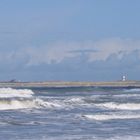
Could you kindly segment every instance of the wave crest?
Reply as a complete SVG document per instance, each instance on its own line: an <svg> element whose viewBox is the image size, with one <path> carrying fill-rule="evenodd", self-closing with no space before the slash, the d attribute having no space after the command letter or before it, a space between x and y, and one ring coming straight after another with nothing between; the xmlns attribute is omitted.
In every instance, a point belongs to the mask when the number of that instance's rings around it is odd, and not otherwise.
<svg viewBox="0 0 140 140"><path fill-rule="evenodd" d="M33 97L31 96L35 93L31 90L29 89L20 89L6 88L0 88L0 98L7 98L18 97L22 97L26 98Z"/></svg>
<svg viewBox="0 0 140 140"><path fill-rule="evenodd" d="M131 89L126 89L123 91L128 92L140 92L140 88L135 88Z"/></svg>
<svg viewBox="0 0 140 140"><path fill-rule="evenodd" d="M96 104L97 107L99 107L111 109L125 110L140 110L140 104L136 103L131 103L119 104L111 102L110 103Z"/></svg>
<svg viewBox="0 0 140 140"><path fill-rule="evenodd" d="M106 115L85 115L81 116L87 119L101 121L111 120L116 119L139 119L140 117L140 115L121 115L117 114L119 115L115 114L108 114Z"/></svg>

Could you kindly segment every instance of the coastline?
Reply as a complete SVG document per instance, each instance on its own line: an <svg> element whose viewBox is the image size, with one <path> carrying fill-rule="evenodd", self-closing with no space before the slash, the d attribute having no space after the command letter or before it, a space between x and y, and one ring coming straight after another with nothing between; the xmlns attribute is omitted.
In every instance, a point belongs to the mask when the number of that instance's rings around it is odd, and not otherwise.
<svg viewBox="0 0 140 140"><path fill-rule="evenodd" d="M47 82L49 81L45 82L0 82L0 88L5 87L9 87L13 88L20 87L24 88L33 87L92 87L90 86L95 87L117 87L115 88L120 87L136 87L136 88L140 87L140 81L120 81L104 82L66 82L62 81L54 82L56 81L50 82L51 81Z"/></svg>

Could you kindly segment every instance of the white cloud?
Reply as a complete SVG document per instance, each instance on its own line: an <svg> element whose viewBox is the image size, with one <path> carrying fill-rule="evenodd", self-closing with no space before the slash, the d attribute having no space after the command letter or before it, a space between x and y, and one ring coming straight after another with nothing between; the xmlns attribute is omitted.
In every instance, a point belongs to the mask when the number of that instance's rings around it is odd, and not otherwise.
<svg viewBox="0 0 140 140"><path fill-rule="evenodd" d="M111 39L102 40L95 42L91 41L79 42L57 42L50 44L46 44L48 45L40 47L36 48L30 47L31 48L26 48L25 53L29 55L30 57L28 64L29 65L37 65L41 63L47 63L49 64L53 62L58 63L68 58L72 58L77 56L82 57L82 55L80 54L87 55L88 61L91 62L98 60L106 60L110 55L115 54L118 56L118 59L122 59L124 55L128 54L136 50L139 50L140 48L140 41L138 40L131 40L125 39L125 40L117 38L115 38ZM77 50L77 53L74 53L74 51L76 52ZM85 51L87 50L89 50L89 51Z"/></svg>
<svg viewBox="0 0 140 140"><path fill-rule="evenodd" d="M90 50L94 48L90 42L78 43L80 42L57 42L52 44L48 44L45 46L40 47L36 48L30 47L31 48L27 48L23 51L30 56L30 59L28 65L36 65L41 63L45 63L49 64L53 62L58 63L59 63L64 60L68 58L72 58L78 55L79 55L80 51L79 53L72 53L72 51L75 51L80 50L84 52L84 50L90 49ZM90 53L89 51L88 53Z"/></svg>
<svg viewBox="0 0 140 140"><path fill-rule="evenodd" d="M21 46L18 50L14 50L5 52L0 51L0 57L1 73L5 73L5 77L9 78L9 74L12 77L17 77L25 79L35 78L36 79L48 79L52 80L52 79L56 80L57 79L66 80L70 79L75 80L81 79L86 80L92 79L93 77L97 80L102 80L102 76L106 79L110 78L108 75L112 74L112 77L117 78L123 73L127 73L133 80L138 78L136 74L140 69L139 65L140 57L140 40L133 40L111 39L105 39L107 40L102 40L95 42L91 41L79 42L58 42L41 46L35 47L33 46L21 48ZM54 65L48 65L52 63Z"/></svg>
<svg viewBox="0 0 140 140"><path fill-rule="evenodd" d="M114 39L109 39L97 41L96 42L92 41L76 42L64 42L64 41L52 43L39 47L27 47L10 52L3 53L2 51L0 54L0 63L4 60L8 62L19 61L26 62L22 59L26 59L27 66L36 65L43 63L49 64L54 63L60 63L66 59L70 58L69 59L77 57L81 57L86 56L88 62L93 62L99 60L105 61L110 55L115 54L117 55L118 59L122 59L125 55L129 54L136 50L140 50L140 41L138 40L130 40L126 39L112 38Z"/></svg>
<svg viewBox="0 0 140 140"><path fill-rule="evenodd" d="M105 60L112 54L116 54L118 57L118 59L121 59L123 56L124 55L131 53L132 51L140 49L140 41L127 40L117 39L109 39L105 40L102 40L98 42L95 43L95 47L98 51L94 53L90 54L90 56L89 60L92 61L101 60Z"/></svg>

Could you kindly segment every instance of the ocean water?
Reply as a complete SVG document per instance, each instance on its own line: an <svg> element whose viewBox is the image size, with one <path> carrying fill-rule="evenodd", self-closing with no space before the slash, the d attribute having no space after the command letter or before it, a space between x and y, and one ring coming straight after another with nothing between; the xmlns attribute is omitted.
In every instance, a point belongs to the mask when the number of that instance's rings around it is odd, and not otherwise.
<svg viewBox="0 0 140 140"><path fill-rule="evenodd" d="M140 88L110 88L84 87L44 88L31 88L26 89L22 88L0 88L0 140L140 140Z"/></svg>

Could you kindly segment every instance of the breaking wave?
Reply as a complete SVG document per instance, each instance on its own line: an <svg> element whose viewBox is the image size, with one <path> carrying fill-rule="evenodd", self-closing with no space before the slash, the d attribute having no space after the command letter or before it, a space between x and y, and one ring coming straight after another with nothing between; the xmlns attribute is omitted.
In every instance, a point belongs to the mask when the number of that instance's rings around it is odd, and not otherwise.
<svg viewBox="0 0 140 140"><path fill-rule="evenodd" d="M11 100L6 101L8 100L0 100L0 110L7 110L22 109L28 109L37 108L35 109L44 108L61 108L61 105L60 105L56 103L43 101L42 99L29 99L31 100L27 99L29 100L25 99L27 100L23 99L25 100L13 99Z"/></svg>
<svg viewBox="0 0 140 140"><path fill-rule="evenodd" d="M84 100L84 98L82 97L71 97L73 98L69 98L64 101L65 104L74 104L72 105L76 104L74 105L78 104L82 104L85 103Z"/></svg>
<svg viewBox="0 0 140 140"><path fill-rule="evenodd" d="M119 104L111 102L108 103L98 104L95 105L98 107L106 108L111 109L124 110L140 110L140 104L136 103L131 103Z"/></svg>
<svg viewBox="0 0 140 140"><path fill-rule="evenodd" d="M66 99L65 100L60 102L59 105L60 103L63 107L66 106L64 107L68 107L72 106L71 107L76 106L83 107L81 106L92 107L103 108L115 110L140 110L140 103L127 103L111 102L102 102L102 100L96 100L96 98L92 98L91 96L91 98L77 97L74 97Z"/></svg>
<svg viewBox="0 0 140 140"><path fill-rule="evenodd" d="M124 92L140 92L140 88L134 88L132 89L125 89Z"/></svg>
<svg viewBox="0 0 140 140"><path fill-rule="evenodd" d="M35 96L35 95L33 91L29 89L22 89L4 88L0 88L0 110L18 109L33 108L56 108L62 109L63 108L68 109L66 108L80 107L86 106L87 107L94 107L111 109L116 110L140 110L140 103L123 103L109 102L97 103L98 101L100 102L103 100L100 100L96 97L91 97L93 96L87 98L87 97L74 96L66 98L60 99L62 100L57 99L49 98L51 97L43 98L45 97Z"/></svg>
<svg viewBox="0 0 140 140"><path fill-rule="evenodd" d="M50 102L46 102L41 99L33 97L34 93L32 90L26 89L20 89L4 88L0 88L0 110L5 110L22 109L29 109L34 108L49 107L47 108L54 107L58 107L58 105Z"/></svg>
<svg viewBox="0 0 140 140"><path fill-rule="evenodd" d="M140 97L140 94L138 93L132 93L134 94L130 93L126 93L128 94L117 94L112 96L115 97L119 97L123 98L121 97L125 98L138 97Z"/></svg>
<svg viewBox="0 0 140 140"><path fill-rule="evenodd" d="M0 100L0 110L5 110L20 109L34 108L38 108L42 106L43 106L43 104L42 100L36 100L38 99L30 100L23 100L13 99L11 100Z"/></svg>
<svg viewBox="0 0 140 140"><path fill-rule="evenodd" d="M106 115L82 115L82 117L90 120L104 121L108 120L121 119L140 119L140 115L121 115L117 114L119 115L115 114L108 114Z"/></svg>
<svg viewBox="0 0 140 140"><path fill-rule="evenodd" d="M5 88L0 88L0 98L5 98L18 97L22 97L26 98L33 97L31 96L35 93L31 90L27 89L19 89Z"/></svg>

